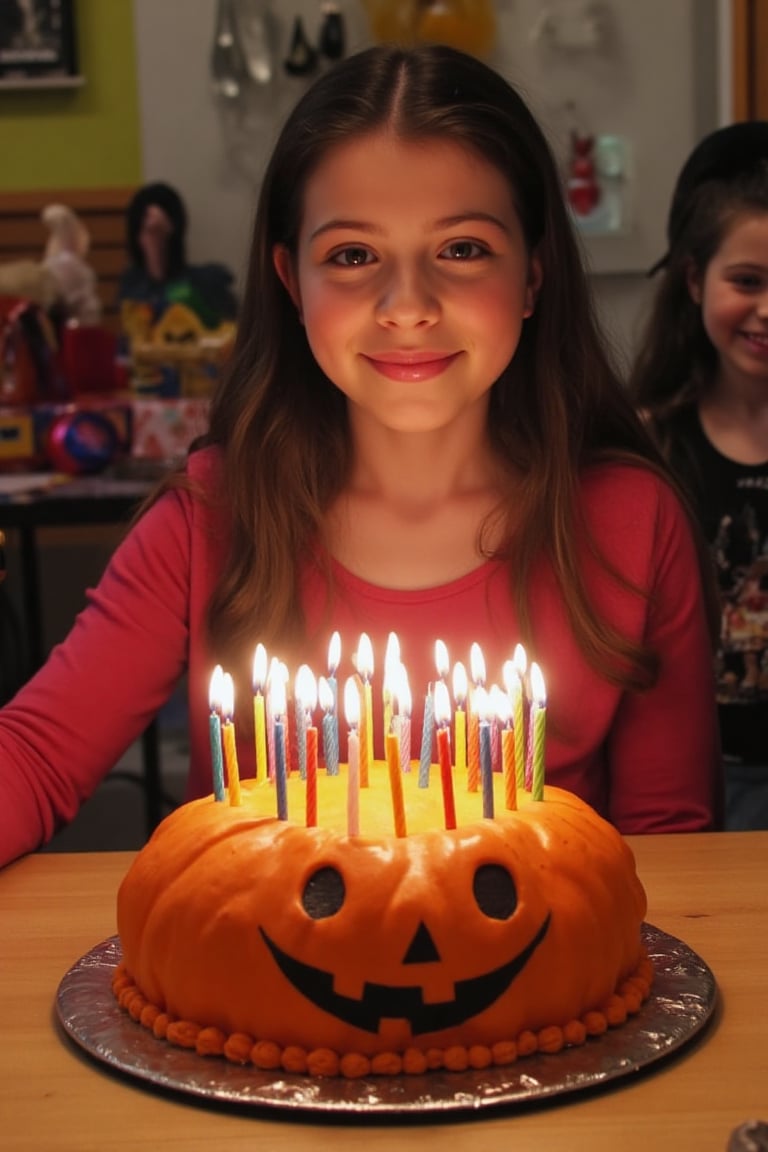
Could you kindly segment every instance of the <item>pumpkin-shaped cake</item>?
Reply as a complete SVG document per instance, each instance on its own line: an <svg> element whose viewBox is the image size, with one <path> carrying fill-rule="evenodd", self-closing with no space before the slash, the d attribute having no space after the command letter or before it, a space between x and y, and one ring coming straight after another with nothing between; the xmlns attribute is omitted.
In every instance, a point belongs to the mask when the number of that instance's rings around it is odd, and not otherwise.
<svg viewBox="0 0 768 1152"><path fill-rule="evenodd" d="M406 773L407 835L393 836L384 782L373 772L370 787L361 792L361 836L348 837L344 827L345 773L338 776L318 778L318 827L303 826L299 780L290 780L288 821L275 818L273 785L243 782L240 806L207 798L181 806L161 824L127 873L118 895L118 926L124 958L113 983L121 1004L160 1038L259 1066L329 1074L360 1075L508 1062L529 1051L559 1049L622 1022L648 995L651 974L640 936L646 901L631 851L615 828L572 794L548 786L540 802L523 793L515 811L504 810L501 790L494 820L479 816L477 794L456 795L457 828L442 828L439 788L420 789Z"/></svg>

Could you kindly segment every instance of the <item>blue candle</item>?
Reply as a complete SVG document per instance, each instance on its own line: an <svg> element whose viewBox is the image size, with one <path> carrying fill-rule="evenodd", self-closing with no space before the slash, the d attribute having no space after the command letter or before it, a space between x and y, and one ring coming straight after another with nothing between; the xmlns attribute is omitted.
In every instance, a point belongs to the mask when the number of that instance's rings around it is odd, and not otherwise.
<svg viewBox="0 0 768 1152"><path fill-rule="evenodd" d="M483 805L483 817L492 819L494 815L494 803L490 730L490 726L487 720L481 720L479 726L481 774Z"/></svg>
<svg viewBox="0 0 768 1152"><path fill-rule="evenodd" d="M223 764L221 738L221 723L219 713L213 710L210 714L209 725L213 779L213 789L215 800L220 802L224 800Z"/></svg>
<svg viewBox="0 0 768 1152"><path fill-rule="evenodd" d="M221 731L221 718L220 718L224 680L223 667L217 663L212 674L209 686L209 705L210 709L209 730L211 753L214 797L216 801L223 802L225 795L223 773L223 761Z"/></svg>
<svg viewBox="0 0 768 1152"><path fill-rule="evenodd" d="M276 719L274 726L276 771L275 772L277 807L277 815L280 820L288 820L287 805L287 786L285 752L285 727L281 719Z"/></svg>
<svg viewBox="0 0 768 1152"><path fill-rule="evenodd" d="M431 685L425 699L418 783L419 788L428 787L430 774L434 728L434 704Z"/></svg>

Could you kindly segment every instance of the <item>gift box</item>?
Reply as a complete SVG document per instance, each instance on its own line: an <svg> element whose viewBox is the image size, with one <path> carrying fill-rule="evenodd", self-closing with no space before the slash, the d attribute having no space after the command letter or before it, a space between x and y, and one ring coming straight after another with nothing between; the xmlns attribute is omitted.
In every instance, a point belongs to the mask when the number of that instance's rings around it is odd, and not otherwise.
<svg viewBox="0 0 768 1152"><path fill-rule="evenodd" d="M176 461L184 458L193 440L207 431L208 421L209 401L207 397L172 398L148 397L134 397L132 404L133 410L133 430L132 457L142 459Z"/></svg>

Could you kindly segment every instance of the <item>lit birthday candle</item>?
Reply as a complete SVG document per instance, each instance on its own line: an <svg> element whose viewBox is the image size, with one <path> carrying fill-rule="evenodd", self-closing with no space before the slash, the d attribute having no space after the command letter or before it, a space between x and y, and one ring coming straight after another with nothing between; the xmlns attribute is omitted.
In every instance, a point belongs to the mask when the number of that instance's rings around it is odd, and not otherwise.
<svg viewBox="0 0 768 1152"><path fill-rule="evenodd" d="M430 774L434 728L434 702L432 686L429 684L425 698L420 756L418 784L420 788L428 787Z"/></svg>
<svg viewBox="0 0 768 1152"><path fill-rule="evenodd" d="M404 665L400 663L396 677L395 695L396 705L396 714L394 718L395 728L399 743L401 771L406 772L411 772L411 720L412 696L408 680L407 671Z"/></svg>
<svg viewBox="0 0 768 1152"><path fill-rule="evenodd" d="M285 716L287 704L285 678L278 667L270 682L270 701L274 739L275 765L275 779L277 810L277 817L281 820L288 820L287 801L287 777L285 747Z"/></svg>
<svg viewBox="0 0 768 1152"><path fill-rule="evenodd" d="M362 705L360 723L360 737L361 743L360 760L361 787L367 787L369 766L373 766L374 758L373 719L372 714L372 680L374 668L373 651L370 639L366 633L362 633L358 644L356 665L358 674L362 682Z"/></svg>
<svg viewBox="0 0 768 1152"><path fill-rule="evenodd" d="M265 707L267 738L267 753L268 775L270 779L275 779L275 763L274 726L274 716L272 710L272 703L274 694L273 687L275 680L280 674L280 662L274 656L270 662L266 688Z"/></svg>
<svg viewBox="0 0 768 1152"><path fill-rule="evenodd" d="M502 768L504 783L505 804L506 810L515 810L517 806L516 797L516 773L514 753L515 747L515 734L512 724L512 704L508 693L503 691L496 685L496 690L492 695L492 704L500 732Z"/></svg>
<svg viewBox="0 0 768 1152"><path fill-rule="evenodd" d="M525 732L525 698L524 687L527 669L527 655L524 647L518 643L515 647L513 654L513 665L517 672L519 681L518 690L513 697L513 724L516 734L515 747L517 786L523 788L528 786L525 777L525 751L526 747Z"/></svg>
<svg viewBox="0 0 768 1152"><path fill-rule="evenodd" d="M473 704L473 709L477 711L479 722L480 770L483 806L483 816L487 818L494 818L494 803L490 735L489 712L490 708L488 694L483 687L478 687L475 692Z"/></svg>
<svg viewBox="0 0 768 1152"><path fill-rule="evenodd" d="M537 663L532 662L530 671L531 691L531 703L529 719L529 737L531 768L531 784L532 800L543 800L544 780L544 747L546 720L546 693L543 675Z"/></svg>
<svg viewBox="0 0 768 1152"><path fill-rule="evenodd" d="M392 728L393 705L392 701L397 679L398 671L400 667L400 645L398 635L394 632L389 632L385 655L382 695L383 711L383 733L385 741Z"/></svg>
<svg viewBox="0 0 768 1152"><path fill-rule="evenodd" d="M230 673L224 673L222 680L222 735L229 801L231 806L241 806L241 793L238 762L235 742L234 713L234 683Z"/></svg>
<svg viewBox="0 0 768 1152"><path fill-rule="evenodd" d="M297 672L294 683L294 708L296 732L296 750L299 774L302 780L306 779L307 754L306 740L307 710L305 702L302 698L301 685L307 686L309 676L314 680L311 670L307 664L301 664Z"/></svg>
<svg viewBox="0 0 768 1152"><path fill-rule="evenodd" d="M252 681L253 693L256 779L264 780L267 775L267 751L265 693L267 674L267 653L263 644L259 643L256 647L253 663Z"/></svg>
<svg viewBox="0 0 768 1152"><path fill-rule="evenodd" d="M358 729L360 709L360 697L357 683L353 677L349 677L345 683L344 696L345 715L348 727L348 779L347 802L347 836L359 836L359 740Z"/></svg>
<svg viewBox="0 0 768 1152"><path fill-rule="evenodd" d="M313 714L317 704L317 684L313 673L307 665L302 665L297 673L296 684L297 703L301 706L303 717L304 766L306 786L305 791L306 804L305 821L306 827L315 827L317 823L317 776L318 758L317 729L313 721Z"/></svg>
<svg viewBox="0 0 768 1152"><path fill-rule="evenodd" d="M333 707L329 710L332 716L333 736L329 738L332 745L336 750L336 771L338 771L338 758L339 736L338 714L339 710L338 687L336 675L341 656L341 643L339 631L334 631L329 642L328 661L328 674L327 681L332 693L333 701Z"/></svg>
<svg viewBox="0 0 768 1152"><path fill-rule="evenodd" d="M221 665L216 664L212 674L209 689L209 729L212 765L213 789L215 800L221 803L225 798L223 775L221 720L223 677L224 673Z"/></svg>
<svg viewBox="0 0 768 1152"><path fill-rule="evenodd" d="M465 708L468 684L466 671L463 663L459 661L454 665L453 674L453 693L455 705L454 722L455 741L454 756L457 773L462 779L466 771L467 761L466 713Z"/></svg>
<svg viewBox="0 0 768 1152"><path fill-rule="evenodd" d="M449 659L447 647L443 640L438 639L435 643L435 663L438 677L441 681L445 682L447 678L449 669Z"/></svg>
<svg viewBox="0 0 768 1152"><path fill-rule="evenodd" d="M468 757L468 790L473 793L478 789L481 772L479 736L479 717L475 702L475 698L479 689L484 688L486 673L485 662L483 654L479 644L473 642L470 653L470 672L473 686L467 699L468 721L467 753Z"/></svg>
<svg viewBox="0 0 768 1152"><path fill-rule="evenodd" d="M386 740L385 748L393 812L394 831L397 838L406 837L406 824L403 792L402 773L400 766L399 742L397 736L394 732L388 732Z"/></svg>
<svg viewBox="0 0 768 1152"><path fill-rule="evenodd" d="M323 742L323 754L328 775L339 775L339 756L337 710L337 704L332 690L328 681L325 677L320 677L318 684L318 700L323 712L322 726Z"/></svg>
<svg viewBox="0 0 768 1152"><path fill-rule="evenodd" d="M443 802L445 829L456 829L456 818L450 740L450 700L447 686L442 679L435 684L435 719L437 727L437 746Z"/></svg>

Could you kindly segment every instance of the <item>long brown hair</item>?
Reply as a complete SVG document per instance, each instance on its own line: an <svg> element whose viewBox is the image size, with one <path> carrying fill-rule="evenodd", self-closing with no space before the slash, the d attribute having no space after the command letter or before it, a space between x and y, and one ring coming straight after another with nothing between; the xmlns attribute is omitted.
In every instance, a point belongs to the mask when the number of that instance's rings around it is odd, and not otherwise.
<svg viewBox="0 0 768 1152"><path fill-rule="evenodd" d="M515 548L505 547L524 640L530 642L531 623L527 587L534 563L545 555L553 566L578 641L587 659L615 683L638 688L653 682L657 657L607 626L589 602L579 568L573 537L584 530L579 501L579 472L586 465L610 458L665 471L613 368L597 326L579 248L564 203L558 169L543 134L520 95L507 81L476 59L445 47L400 48L380 45L348 58L321 77L305 94L285 123L266 171L256 213L249 266L231 372L213 401L208 441L223 449L232 522L232 548L209 608L209 628L215 648L232 663L258 639L291 647L302 635L299 571L309 549L323 541L324 514L347 481L351 456L345 397L316 365L295 309L273 267L273 246L279 242L296 252L306 182L330 147L385 126L407 139L446 138L478 152L506 176L512 189L529 251L537 251L544 269L535 314L527 320L515 357L491 391L490 427L497 451L523 481L515 487Z"/></svg>

